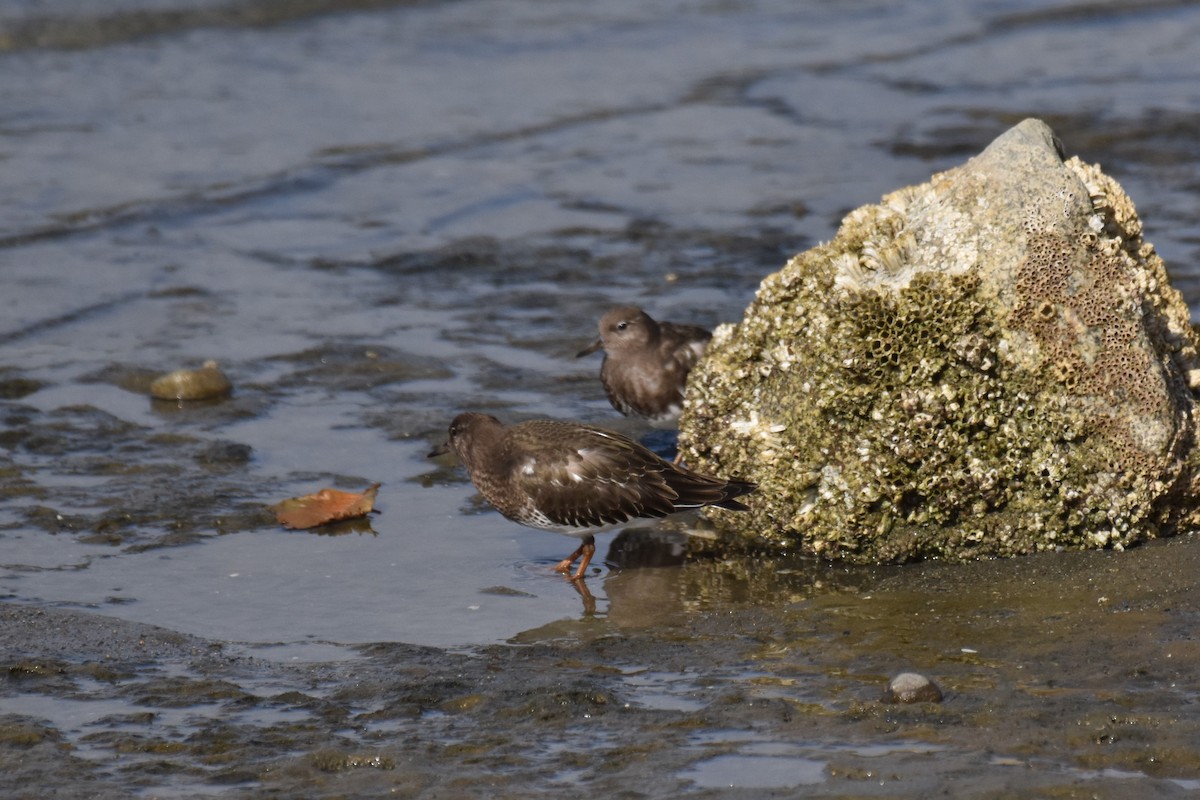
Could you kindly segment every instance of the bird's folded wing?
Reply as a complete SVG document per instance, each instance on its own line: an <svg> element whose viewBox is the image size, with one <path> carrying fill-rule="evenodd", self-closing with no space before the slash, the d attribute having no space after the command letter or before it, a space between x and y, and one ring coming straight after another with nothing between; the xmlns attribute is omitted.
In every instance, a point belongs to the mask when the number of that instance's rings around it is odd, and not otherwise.
<svg viewBox="0 0 1200 800"><path fill-rule="evenodd" d="M596 527L621 524L637 518L664 516L673 512L676 494L663 478L664 464L658 459L606 439L595 446L586 445L539 453L537 464L531 469L518 469L515 478L539 510L556 524L578 527Z"/></svg>

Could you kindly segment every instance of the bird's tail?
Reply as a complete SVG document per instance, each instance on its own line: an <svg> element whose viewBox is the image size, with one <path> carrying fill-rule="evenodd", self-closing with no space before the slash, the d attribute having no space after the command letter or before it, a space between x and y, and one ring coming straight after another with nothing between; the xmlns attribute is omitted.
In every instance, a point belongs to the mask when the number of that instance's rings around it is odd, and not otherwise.
<svg viewBox="0 0 1200 800"><path fill-rule="evenodd" d="M757 487L755 483L738 479L721 479L672 467L665 477L668 483L678 496L673 503L675 509L688 508L697 508L710 505L731 510L745 511L747 507L734 498L753 492Z"/></svg>
<svg viewBox="0 0 1200 800"><path fill-rule="evenodd" d="M734 498L754 492L758 488L756 483L739 479L731 479L725 482L724 497L721 501L713 504L717 507L737 511L747 511L748 507Z"/></svg>

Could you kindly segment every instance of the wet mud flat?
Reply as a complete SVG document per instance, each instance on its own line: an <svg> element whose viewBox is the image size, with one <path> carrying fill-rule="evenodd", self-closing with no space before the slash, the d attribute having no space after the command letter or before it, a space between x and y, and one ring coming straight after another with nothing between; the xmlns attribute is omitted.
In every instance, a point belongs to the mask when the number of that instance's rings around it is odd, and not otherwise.
<svg viewBox="0 0 1200 800"><path fill-rule="evenodd" d="M628 613L585 614L525 632L507 644L455 650L390 643L360 645L333 661L292 662L264 657L252 646L214 641L86 612L8 605L0 607L1 666L0 767L6 776L5 797L201 797L218 793L246 797L555 797L583 791L606 797L1101 797L1190 796L1200 787L1199 606L1194 588L1200 541L1183 537L1125 552L1057 553L1003 562L859 570L775 559L717 562L695 557L683 565L615 571L605 583L615 609L621 596L674 597L651 610L627 604ZM944 702L897 705L879 701L888 677L909 668L935 679L945 692Z"/></svg>

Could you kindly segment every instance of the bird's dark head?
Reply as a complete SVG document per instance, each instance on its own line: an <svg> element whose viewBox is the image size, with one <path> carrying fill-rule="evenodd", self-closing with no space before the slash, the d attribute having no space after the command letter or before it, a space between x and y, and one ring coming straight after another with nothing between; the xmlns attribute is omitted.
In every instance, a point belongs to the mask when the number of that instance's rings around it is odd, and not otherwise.
<svg viewBox="0 0 1200 800"><path fill-rule="evenodd" d="M455 416L448 429L448 439L446 443L430 452L429 457L441 455L452 451L464 462L469 461L469 456L476 442L488 437L496 435L503 429L503 425L496 417L476 412L465 412Z"/></svg>
<svg viewBox="0 0 1200 800"><path fill-rule="evenodd" d="M624 306L611 309L603 315L599 323L600 343L607 352L641 348L654 341L658 334L658 324L640 308L633 306Z"/></svg>

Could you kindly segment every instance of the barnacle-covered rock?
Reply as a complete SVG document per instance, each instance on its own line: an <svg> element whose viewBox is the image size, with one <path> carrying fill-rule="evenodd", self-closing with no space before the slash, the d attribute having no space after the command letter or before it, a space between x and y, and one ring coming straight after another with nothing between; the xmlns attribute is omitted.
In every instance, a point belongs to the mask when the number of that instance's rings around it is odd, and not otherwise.
<svg viewBox="0 0 1200 800"><path fill-rule="evenodd" d="M1132 203L1112 179L1076 158L1066 159L1048 126L1028 119L1002 135L977 157L918 186L905 188L848 215L834 240L794 257L782 270L766 278L740 325L720 327L690 380L680 439L685 458L695 468L758 481L750 513L721 515L720 524L759 542L862 562L1011 555L1052 548L1123 547L1193 522L1199 486L1191 380L1200 375L1197 341L1181 296L1169 284L1163 263L1142 235Z"/></svg>

